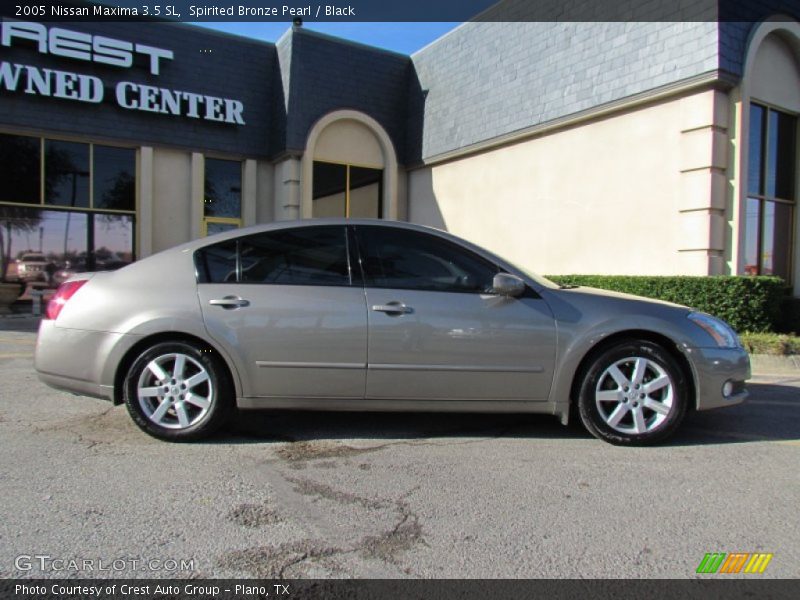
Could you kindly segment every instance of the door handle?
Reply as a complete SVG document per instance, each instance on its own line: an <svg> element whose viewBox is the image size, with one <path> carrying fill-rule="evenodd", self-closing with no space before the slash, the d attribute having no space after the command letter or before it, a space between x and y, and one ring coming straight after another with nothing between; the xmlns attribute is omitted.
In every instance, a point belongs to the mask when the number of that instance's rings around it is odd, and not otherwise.
<svg viewBox="0 0 800 600"><path fill-rule="evenodd" d="M215 299L209 300L209 304L213 306L219 306L227 310L235 309L249 306L250 302L237 296L227 296L220 299Z"/></svg>
<svg viewBox="0 0 800 600"><path fill-rule="evenodd" d="M409 314L413 312L413 309L398 301L393 301L383 305L372 305L372 311L383 312L389 315Z"/></svg>

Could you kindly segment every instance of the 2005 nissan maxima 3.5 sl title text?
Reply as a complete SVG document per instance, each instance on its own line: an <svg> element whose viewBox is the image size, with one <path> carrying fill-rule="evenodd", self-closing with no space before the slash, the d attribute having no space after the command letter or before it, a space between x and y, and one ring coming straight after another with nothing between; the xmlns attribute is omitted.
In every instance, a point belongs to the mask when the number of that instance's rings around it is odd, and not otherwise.
<svg viewBox="0 0 800 600"><path fill-rule="evenodd" d="M126 404L132 418L146 433L167 440L196 440L219 428L234 408L423 411L529 412L555 414L565 423L575 413L593 435L615 444L642 444L660 441L675 431L687 411L735 405L747 397L744 381L750 376L749 360L734 331L725 322L682 306L593 289L560 287L479 247L441 231L405 223L341 219L272 224L229 232L178 246L115 271L75 275L59 287L40 326L34 363L41 379L55 388Z"/></svg>

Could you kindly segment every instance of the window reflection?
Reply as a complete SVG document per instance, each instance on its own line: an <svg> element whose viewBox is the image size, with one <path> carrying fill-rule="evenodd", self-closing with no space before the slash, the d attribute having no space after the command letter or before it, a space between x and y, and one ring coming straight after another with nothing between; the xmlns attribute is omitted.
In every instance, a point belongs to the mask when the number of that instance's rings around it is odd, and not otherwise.
<svg viewBox="0 0 800 600"><path fill-rule="evenodd" d="M757 275L759 270L758 263L758 246L759 224L760 200L748 197L746 210L745 233L745 274L752 275Z"/></svg>
<svg viewBox="0 0 800 600"><path fill-rule="evenodd" d="M89 207L89 144L51 140L45 140L45 192L44 196L46 204L70 207Z"/></svg>
<svg viewBox="0 0 800 600"><path fill-rule="evenodd" d="M128 148L121 148L95 145L93 152L93 185L94 207L101 209L124 210L134 211L135 207L135 150Z"/></svg>
<svg viewBox="0 0 800 600"><path fill-rule="evenodd" d="M220 159L205 159L205 182L204 217L210 217L241 218L241 203L242 167L240 162Z"/></svg>
<svg viewBox="0 0 800 600"><path fill-rule="evenodd" d="M32 288L53 288L75 273L96 270L114 270L129 264L134 260L134 232L135 220L132 215L118 215L69 211L59 211L7 206L0 206L0 261L4 280L23 284L23 294L29 295Z"/></svg>

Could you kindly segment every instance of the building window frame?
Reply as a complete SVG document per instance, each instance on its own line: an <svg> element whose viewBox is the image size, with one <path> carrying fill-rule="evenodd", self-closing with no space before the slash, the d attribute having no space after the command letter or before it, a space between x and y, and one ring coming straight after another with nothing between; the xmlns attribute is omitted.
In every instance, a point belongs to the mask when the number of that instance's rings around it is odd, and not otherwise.
<svg viewBox="0 0 800 600"><path fill-rule="evenodd" d="M789 218L790 226L786 262L786 277L782 277L787 285L793 285L797 232L796 219L800 180L800 115L773 104L752 98L749 103L750 121L750 135L752 135L754 124L752 120L752 107L757 106L764 111L761 125L760 162L758 169L761 184L757 193L751 192L749 177L745 191L745 211L751 200L757 202L758 208L757 222L755 228L756 263L754 272L745 270L745 275L773 275L773 273L764 273L764 228L767 203L788 207L790 214ZM767 186L771 153L769 118L772 113L780 113L794 119L792 167L793 171L793 182L792 199L767 194ZM745 249L748 243L747 232L747 224L744 228ZM749 160L754 160L750 155ZM748 175L750 170L748 165Z"/></svg>

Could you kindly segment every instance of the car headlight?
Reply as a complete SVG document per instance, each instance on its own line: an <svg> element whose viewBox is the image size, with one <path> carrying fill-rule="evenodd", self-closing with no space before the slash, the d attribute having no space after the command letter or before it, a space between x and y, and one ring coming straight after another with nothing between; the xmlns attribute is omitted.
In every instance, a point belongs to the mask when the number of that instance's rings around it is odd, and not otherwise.
<svg viewBox="0 0 800 600"><path fill-rule="evenodd" d="M719 347L728 348L735 348L741 345L736 332L725 322L708 314L696 312L693 312L688 315L689 319L708 333L714 340Z"/></svg>

